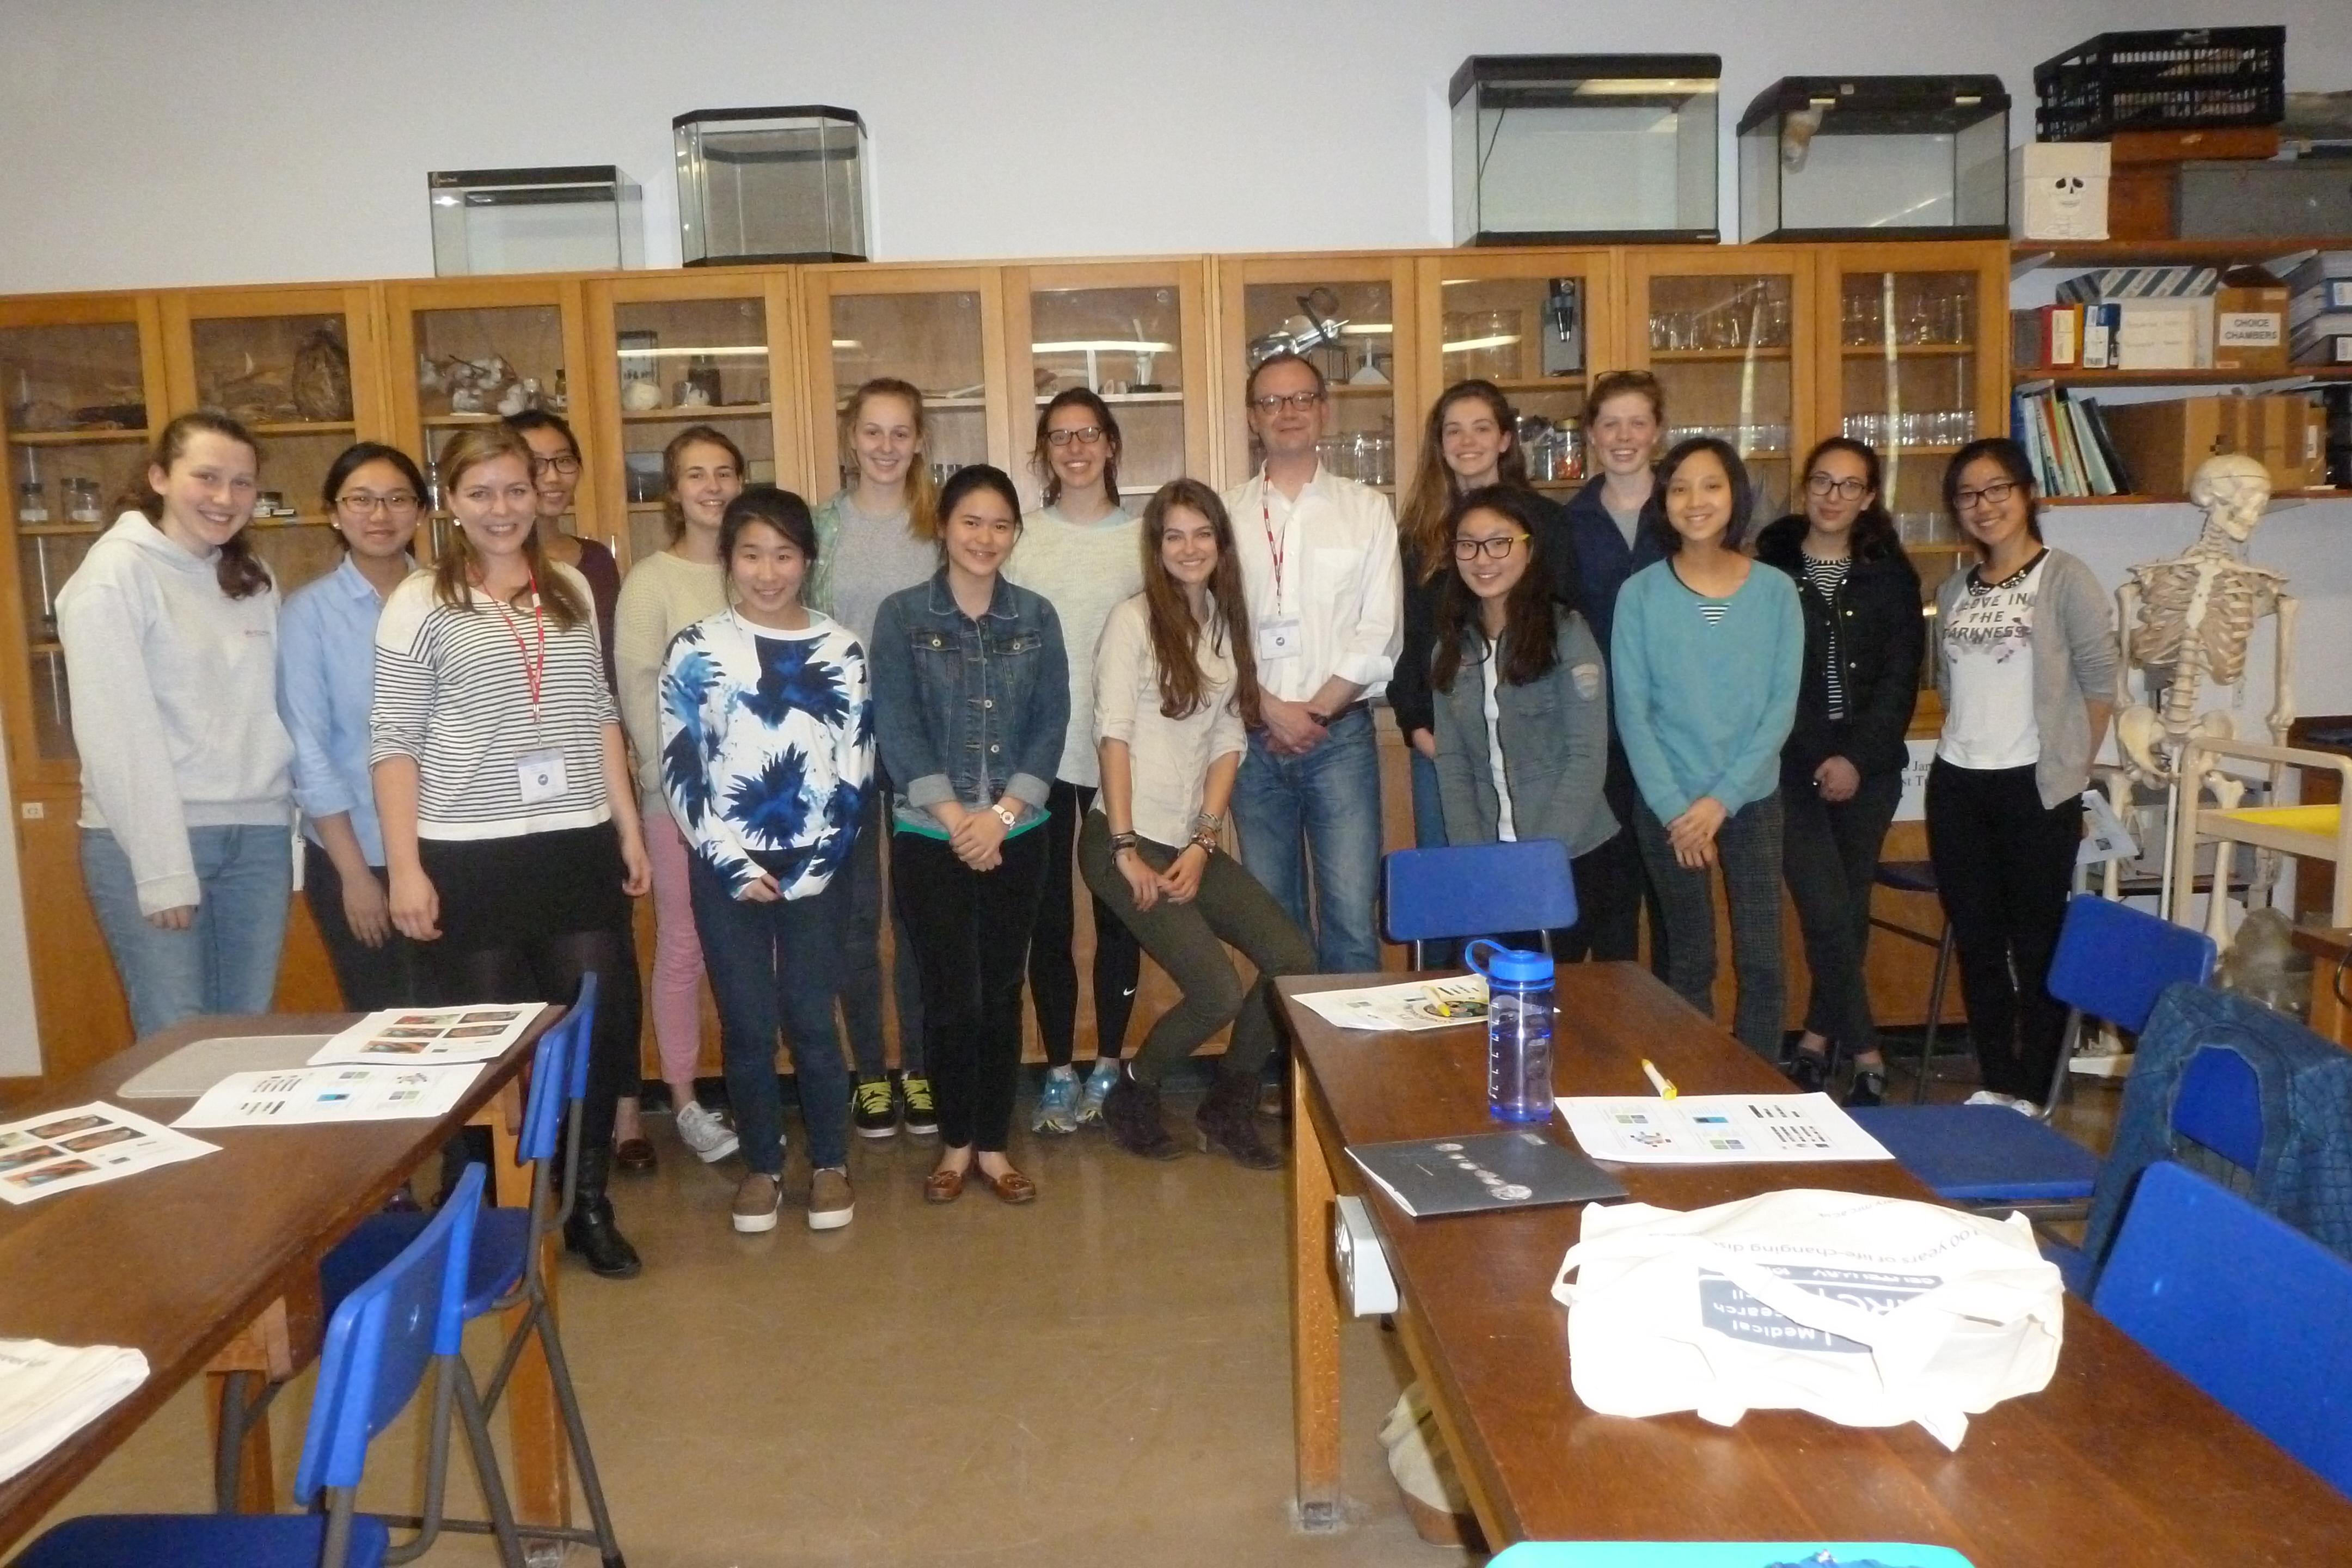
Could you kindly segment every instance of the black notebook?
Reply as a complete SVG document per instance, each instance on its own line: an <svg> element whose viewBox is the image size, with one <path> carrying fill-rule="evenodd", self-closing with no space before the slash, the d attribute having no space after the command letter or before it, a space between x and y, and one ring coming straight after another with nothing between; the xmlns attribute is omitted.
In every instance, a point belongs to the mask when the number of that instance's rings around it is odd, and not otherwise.
<svg viewBox="0 0 2352 1568"><path fill-rule="evenodd" d="M1349 1147L1348 1155L1406 1213L1415 1217L1496 1211L1557 1204L1626 1197L1623 1185L1582 1154L1531 1129Z"/></svg>

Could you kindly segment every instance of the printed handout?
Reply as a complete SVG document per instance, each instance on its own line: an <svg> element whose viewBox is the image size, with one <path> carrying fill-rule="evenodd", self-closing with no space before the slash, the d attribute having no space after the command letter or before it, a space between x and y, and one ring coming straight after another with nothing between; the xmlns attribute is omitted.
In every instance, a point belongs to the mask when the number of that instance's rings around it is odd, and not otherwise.
<svg viewBox="0 0 2352 1568"><path fill-rule="evenodd" d="M538 1003L488 1005L478 1003L460 1005L386 1009L371 1014L331 1038L309 1058L309 1065L384 1063L427 1065L483 1062L500 1057L533 1025L544 1008Z"/></svg>
<svg viewBox="0 0 2352 1568"><path fill-rule="evenodd" d="M405 1066L343 1064L232 1074L214 1085L173 1125L183 1128L280 1126L438 1117L451 1111L481 1072L481 1063L450 1066Z"/></svg>
<svg viewBox="0 0 2352 1568"><path fill-rule="evenodd" d="M0 1199L16 1205L62 1192L100 1184L215 1152L215 1147L104 1102L94 1102L0 1126Z"/></svg>
<svg viewBox="0 0 2352 1568"><path fill-rule="evenodd" d="M1592 1158L1624 1163L1750 1163L1885 1160L1894 1157L1825 1093L1681 1096L1671 1100L1655 1097L1564 1097L1556 1101L1579 1145Z"/></svg>
<svg viewBox="0 0 2352 1568"><path fill-rule="evenodd" d="M1346 1028L1383 1031L1423 1031L1485 1022L1488 993L1483 977L1470 975L1361 988L1297 994L1296 1000L1336 1026Z"/></svg>

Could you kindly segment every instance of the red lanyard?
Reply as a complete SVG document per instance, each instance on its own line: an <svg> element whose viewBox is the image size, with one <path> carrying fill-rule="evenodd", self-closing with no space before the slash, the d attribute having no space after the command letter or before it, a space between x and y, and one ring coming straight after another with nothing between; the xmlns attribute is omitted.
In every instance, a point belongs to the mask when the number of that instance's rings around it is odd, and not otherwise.
<svg viewBox="0 0 2352 1568"><path fill-rule="evenodd" d="M533 614L537 637L537 656L534 661L531 648L527 646L505 601L497 601L507 627L516 642L520 655L534 721L538 721L542 681L546 658L546 643L543 613L534 574L530 579L533 601Z"/></svg>
<svg viewBox="0 0 2352 1568"><path fill-rule="evenodd" d="M1283 606L1283 578L1288 525L1286 518L1283 540L1278 542L1271 526L1270 504L1265 499L1262 491L1262 525L1265 530L1272 562L1275 590L1274 610L1278 614Z"/></svg>

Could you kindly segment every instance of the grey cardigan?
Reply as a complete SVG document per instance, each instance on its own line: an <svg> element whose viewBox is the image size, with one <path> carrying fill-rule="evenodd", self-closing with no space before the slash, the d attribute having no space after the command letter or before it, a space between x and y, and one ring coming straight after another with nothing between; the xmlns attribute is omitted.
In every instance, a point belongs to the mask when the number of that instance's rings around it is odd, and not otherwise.
<svg viewBox="0 0 2352 1568"><path fill-rule="evenodd" d="M2045 809L2080 795L2088 785L2093 750L2088 703L2113 703L2117 647L2106 595L2091 569L2078 558L2050 549L2035 598L2030 645L2034 663L2034 718L2042 746L2035 768L2038 791ZM1937 690L1948 705L1950 700L1948 670L1941 638L1967 589L1969 570L1955 570L1939 588L1933 664Z"/></svg>
<svg viewBox="0 0 2352 1568"><path fill-rule="evenodd" d="M1601 651L1581 614L1561 610L1553 668L1538 680L1522 685L1501 684L1497 692L1498 724L1514 813L1514 834L1519 840L1557 839L1579 857L1606 843L1620 828L1601 793L1608 758L1608 679ZM1456 845L1496 840L1500 816L1489 755L1480 659L1492 656L1476 632L1466 630L1463 660L1451 690L1433 690L1437 775L1447 838Z"/></svg>

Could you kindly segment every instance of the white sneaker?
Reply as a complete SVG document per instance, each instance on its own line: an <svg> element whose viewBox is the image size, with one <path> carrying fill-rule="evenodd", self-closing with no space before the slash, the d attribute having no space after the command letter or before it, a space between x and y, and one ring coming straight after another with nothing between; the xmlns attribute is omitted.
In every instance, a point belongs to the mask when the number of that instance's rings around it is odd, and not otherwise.
<svg viewBox="0 0 2352 1568"><path fill-rule="evenodd" d="M716 1113L694 1101L678 1109L675 1119L676 1128L682 1142L705 1163L716 1163L736 1152L740 1143L737 1133Z"/></svg>
<svg viewBox="0 0 2352 1568"><path fill-rule="evenodd" d="M2041 1108L2032 1101L1990 1090L1979 1090L1971 1094L1963 1103L1969 1105L1996 1105L2013 1110L2031 1118L2038 1118L2041 1114Z"/></svg>

